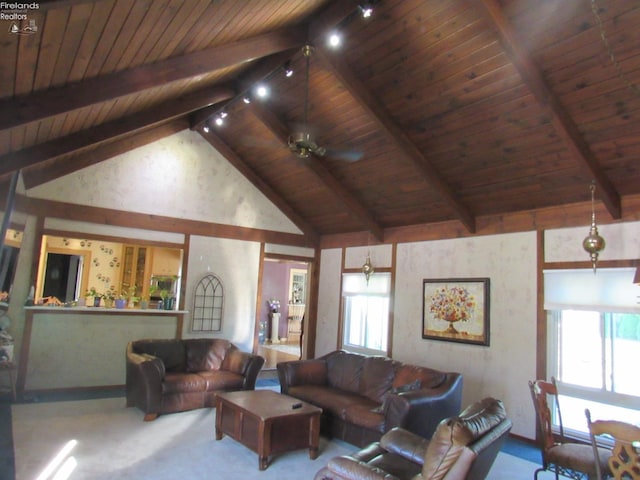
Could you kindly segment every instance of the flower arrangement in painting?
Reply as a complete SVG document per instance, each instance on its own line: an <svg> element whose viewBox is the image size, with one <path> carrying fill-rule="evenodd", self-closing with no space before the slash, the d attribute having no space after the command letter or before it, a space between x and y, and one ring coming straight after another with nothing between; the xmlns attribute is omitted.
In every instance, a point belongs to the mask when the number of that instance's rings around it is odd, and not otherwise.
<svg viewBox="0 0 640 480"><path fill-rule="evenodd" d="M469 320L476 306L476 301L473 295L470 294L466 288L458 286L446 287L439 288L431 297L430 312L437 318L450 322L465 321Z"/></svg>
<svg viewBox="0 0 640 480"><path fill-rule="evenodd" d="M269 307L271 312L274 313L278 313L280 308L280 301L272 298L268 300Z"/></svg>

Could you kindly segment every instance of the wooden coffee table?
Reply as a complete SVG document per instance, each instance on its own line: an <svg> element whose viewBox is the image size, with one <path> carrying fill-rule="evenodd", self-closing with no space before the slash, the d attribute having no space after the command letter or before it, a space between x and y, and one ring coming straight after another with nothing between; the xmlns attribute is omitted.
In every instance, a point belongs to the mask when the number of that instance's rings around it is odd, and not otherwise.
<svg viewBox="0 0 640 480"><path fill-rule="evenodd" d="M314 460L318 456L321 409L292 397L269 390L256 390L221 393L217 395L216 406L216 440L220 440L226 434L258 454L260 470L266 470L270 455L309 447L309 457ZM299 405L298 409L293 407Z"/></svg>

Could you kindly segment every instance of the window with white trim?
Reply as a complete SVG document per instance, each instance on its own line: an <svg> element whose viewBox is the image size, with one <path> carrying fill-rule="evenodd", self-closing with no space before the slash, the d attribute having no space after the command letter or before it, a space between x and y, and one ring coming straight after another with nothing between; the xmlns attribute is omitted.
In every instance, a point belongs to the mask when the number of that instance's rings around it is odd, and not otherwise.
<svg viewBox="0 0 640 480"><path fill-rule="evenodd" d="M587 427L584 412L585 408L589 408L594 418L623 420L628 422L640 424L640 385L637 368L640 351L640 307L637 303L640 288L632 283L634 269L598 269L595 275L592 270L563 270L545 271L545 308L548 313L548 323L547 356L549 377L555 376L558 381L563 421L566 430L571 431L577 436L587 436Z"/></svg>
<svg viewBox="0 0 640 480"><path fill-rule="evenodd" d="M343 329L342 348L349 351L367 354L387 355L388 337L390 314L389 310L390 302L391 273L376 272L367 283L365 277L362 273L343 273L342 292L343 309L342 314Z"/></svg>

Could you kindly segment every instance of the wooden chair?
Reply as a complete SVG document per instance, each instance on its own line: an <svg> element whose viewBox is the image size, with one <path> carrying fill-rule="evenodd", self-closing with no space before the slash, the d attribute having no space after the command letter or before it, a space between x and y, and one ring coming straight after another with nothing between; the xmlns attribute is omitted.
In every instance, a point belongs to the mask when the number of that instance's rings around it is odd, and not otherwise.
<svg viewBox="0 0 640 480"><path fill-rule="evenodd" d="M585 409L585 413L589 429L593 451L597 452L599 449L597 445L597 438L602 435L607 435L613 438L613 448L608 459L608 467L615 480L640 480L640 427L619 421L611 420L600 420L592 421L589 409ZM603 474L596 463L598 480L603 480Z"/></svg>
<svg viewBox="0 0 640 480"><path fill-rule="evenodd" d="M529 381L529 386L535 409L539 444L542 456L542 467L534 471L534 479L537 480L539 472L550 471L554 473L557 480L560 475L577 480L586 479L596 479L598 474L596 458L598 458L600 470L604 474L609 474L607 463L610 452L605 449L597 448L597 455L594 456L594 451L590 445L565 440L555 378L551 377L553 381L549 382L543 380ZM553 397L557 413L559 429L559 436L556 436L552 430L551 413L549 406L548 397Z"/></svg>

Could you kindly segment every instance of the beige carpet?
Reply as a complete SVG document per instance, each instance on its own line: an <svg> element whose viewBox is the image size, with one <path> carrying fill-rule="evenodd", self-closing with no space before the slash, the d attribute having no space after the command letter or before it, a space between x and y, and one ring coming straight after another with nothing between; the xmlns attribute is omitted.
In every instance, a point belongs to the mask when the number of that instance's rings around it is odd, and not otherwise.
<svg viewBox="0 0 640 480"><path fill-rule="evenodd" d="M154 422L142 422L142 412L134 408L125 408L123 398L12 405L16 474L16 480L34 480L70 439L77 439L77 444L68 455L76 465L69 478L99 480L114 479L135 480L148 479L159 480L236 479L259 478L263 480L312 479L316 472L333 456L349 453L358 449L344 442L321 439L320 456L315 460L309 460L307 449L276 456L266 471L259 472L257 455L228 437L216 442L214 435L215 410L206 409L161 416ZM500 454L489 477L493 480L530 480L536 465L506 454Z"/></svg>

